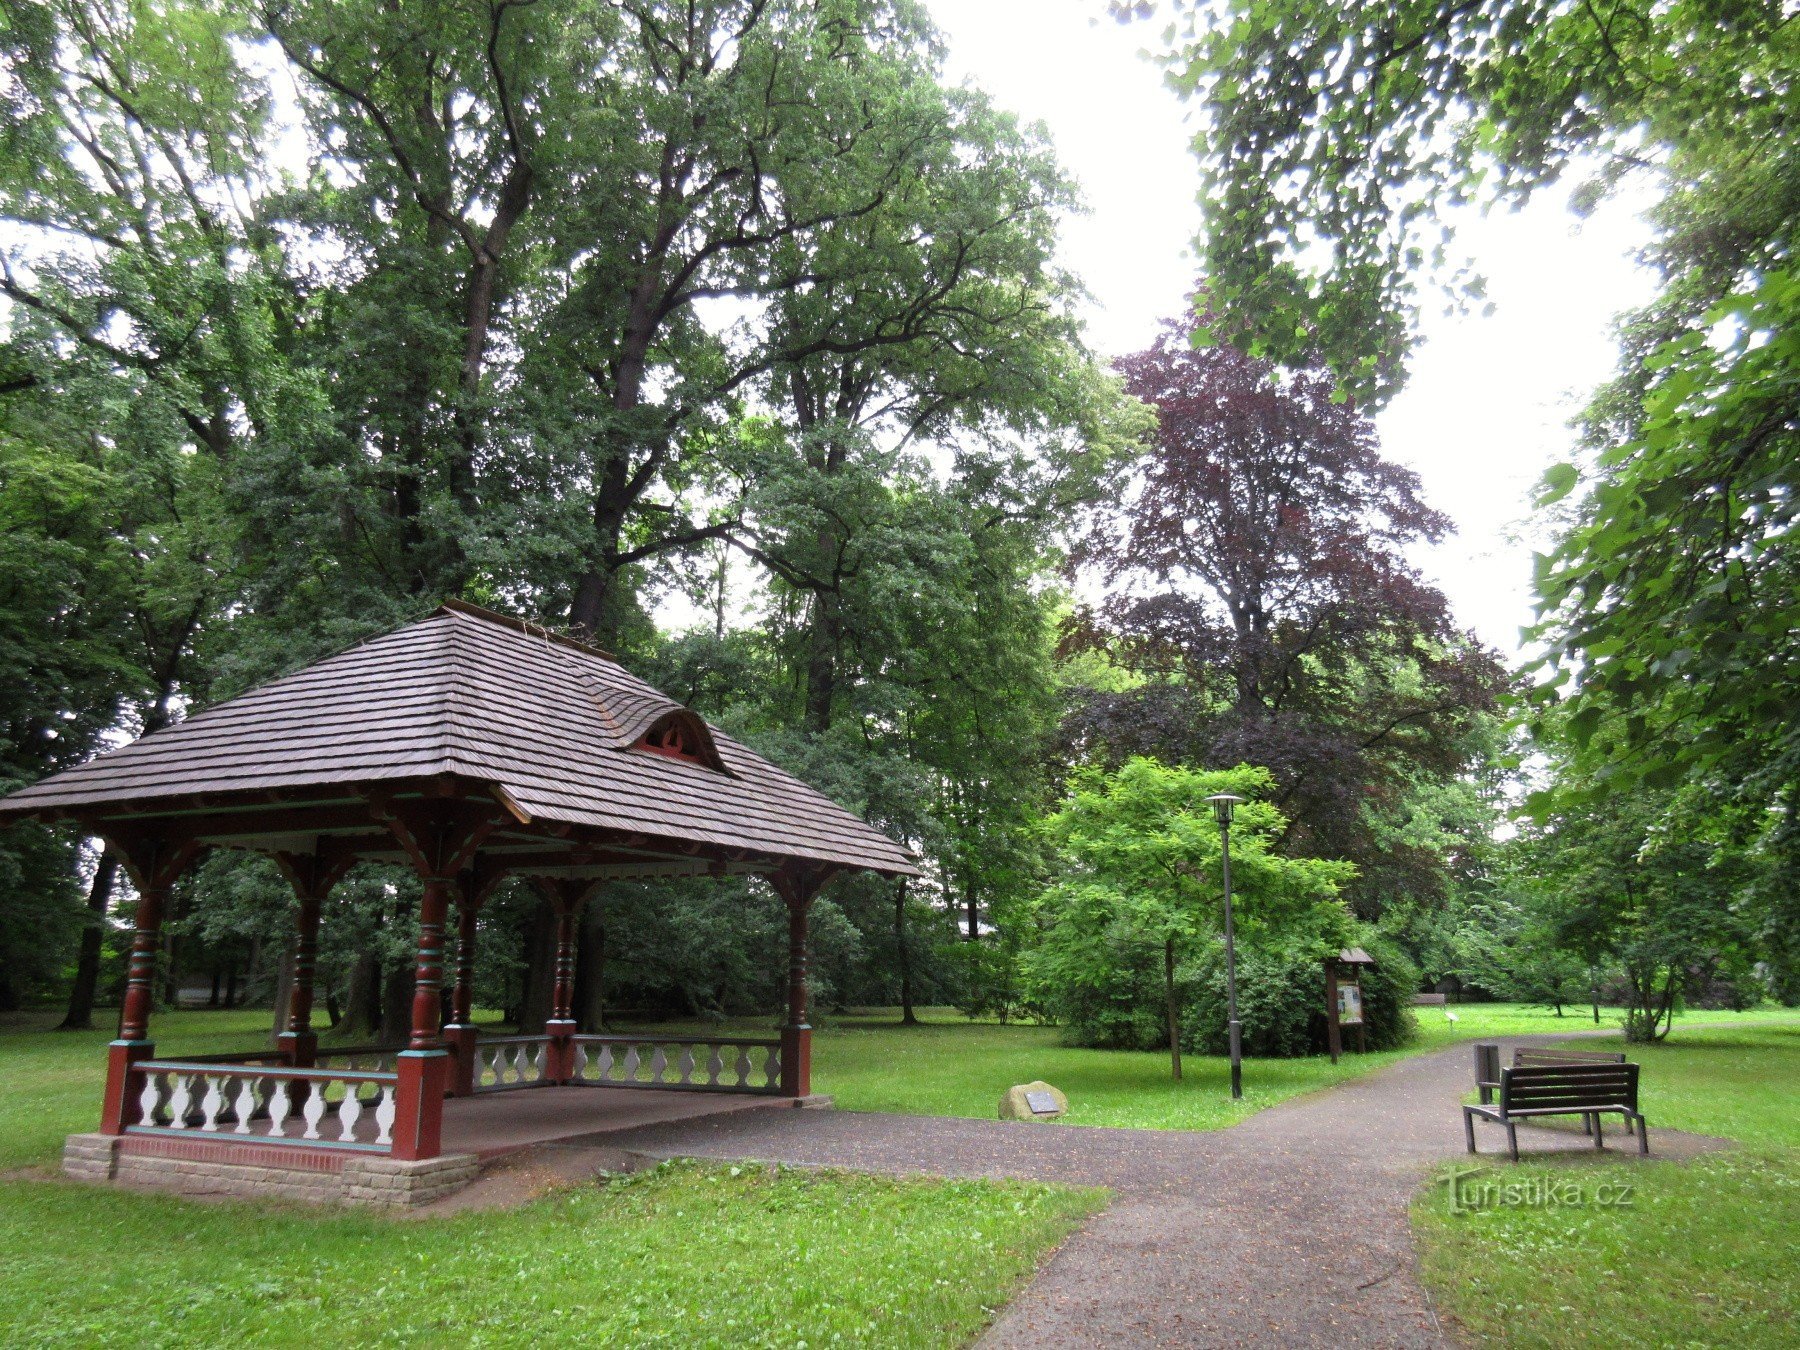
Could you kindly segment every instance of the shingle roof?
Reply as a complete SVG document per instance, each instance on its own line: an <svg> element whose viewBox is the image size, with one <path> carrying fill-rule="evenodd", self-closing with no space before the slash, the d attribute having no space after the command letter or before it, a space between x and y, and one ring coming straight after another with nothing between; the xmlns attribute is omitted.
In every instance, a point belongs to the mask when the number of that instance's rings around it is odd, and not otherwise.
<svg viewBox="0 0 1800 1350"><path fill-rule="evenodd" d="M158 800L280 789L368 784L451 775L496 787L531 820L650 834L661 838L899 874L916 870L904 850L880 832L694 715L602 653L473 606L452 602L426 618L193 715L175 725L0 799L0 819L59 807L154 806ZM682 720L719 768L632 748L647 731L672 717Z"/></svg>

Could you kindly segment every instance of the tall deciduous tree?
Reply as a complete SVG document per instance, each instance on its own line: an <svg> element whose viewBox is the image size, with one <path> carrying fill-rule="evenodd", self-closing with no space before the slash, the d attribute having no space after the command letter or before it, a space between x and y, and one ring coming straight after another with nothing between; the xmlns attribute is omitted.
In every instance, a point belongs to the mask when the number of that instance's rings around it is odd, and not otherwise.
<svg viewBox="0 0 1800 1350"><path fill-rule="evenodd" d="M1214 768L1254 759L1274 772L1298 849L1380 867L1395 851L1376 835L1379 820L1408 817L1422 791L1469 769L1484 716L1493 709L1502 678L1493 658L1455 630L1444 596L1424 582L1402 554L1407 544L1441 537L1450 524L1421 501L1416 476L1380 456L1372 424L1354 405L1335 398L1332 378L1315 368L1289 373L1224 346L1195 348L1188 326L1175 325L1149 350L1119 363L1129 390L1157 409L1158 440L1129 495L1090 514L1071 554L1075 566L1105 589L1105 599L1072 623L1068 645L1102 650L1146 680L1124 691L1090 693L1070 723L1075 739L1103 755L1147 753ZM1425 857L1421 876L1397 880L1428 888L1443 859Z"/></svg>
<svg viewBox="0 0 1800 1350"><path fill-rule="evenodd" d="M1624 369L1588 410L1590 465L1558 465L1546 480L1543 504L1574 503L1538 575L1551 667L1546 693L1571 695L1582 792L1735 788L1782 866L1776 895L1800 894L1800 748L1794 714L1800 684L1795 539L1800 290L1793 245L1800 228L1800 161L1793 153L1793 72L1800 61L1800 25L1778 0L1604 0L1569 6L1530 0L1433 0L1375 10L1334 0L1178 5L1170 78L1206 107L1197 143L1210 205L1204 265L1227 330L1275 356L1320 349L1359 391L1395 388L1422 286L1443 272L1454 204L1511 204L1580 172L1574 204L1584 210L1628 179L1659 194L1647 259L1661 280L1656 300L1624 321ZM1800 930L1790 904L1780 931Z"/></svg>
<svg viewBox="0 0 1800 1350"><path fill-rule="evenodd" d="M909 0L449 0L442 4L53 0L0 28L7 154L0 166L0 251L8 348L0 388L41 416L62 405L124 481L132 511L112 535L136 590L106 612L133 672L126 698L54 712L132 730L410 617L450 592L575 626L643 659L660 651L647 608L704 547L752 551L773 595L762 635L731 635L720 615L709 648L753 686L713 703L791 751L908 840L947 851L944 888L977 910L1024 883L1024 822L1041 795L1048 602L1038 584L1057 515L1132 436L1132 406L1078 345L1070 282L1052 264L1057 218L1074 200L1042 137L941 76L942 51L923 9ZM404 892L345 888L361 955L345 1015L369 1023L379 1000L382 935L404 916ZM845 895L865 956L845 958L871 986L883 955L930 954L895 926L892 894ZM225 873L206 874L187 919L200 944L240 907ZM722 667L697 675L694 702L715 702ZM929 918L917 886L900 919Z"/></svg>

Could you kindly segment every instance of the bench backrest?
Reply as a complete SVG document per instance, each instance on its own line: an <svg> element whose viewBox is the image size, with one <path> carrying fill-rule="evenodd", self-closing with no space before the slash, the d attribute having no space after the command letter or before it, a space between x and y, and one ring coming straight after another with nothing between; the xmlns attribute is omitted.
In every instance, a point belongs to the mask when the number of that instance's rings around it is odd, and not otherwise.
<svg viewBox="0 0 1800 1350"><path fill-rule="evenodd" d="M1622 1106L1636 1112L1639 1065L1632 1063L1607 1063L1505 1068L1501 1071L1499 1105L1504 1112L1577 1112L1611 1106Z"/></svg>
<svg viewBox="0 0 1800 1350"><path fill-rule="evenodd" d="M1513 1062L1515 1067L1536 1067L1566 1064L1621 1064L1626 1062L1626 1055L1622 1052L1599 1052L1577 1051L1548 1048L1520 1048L1515 1051Z"/></svg>

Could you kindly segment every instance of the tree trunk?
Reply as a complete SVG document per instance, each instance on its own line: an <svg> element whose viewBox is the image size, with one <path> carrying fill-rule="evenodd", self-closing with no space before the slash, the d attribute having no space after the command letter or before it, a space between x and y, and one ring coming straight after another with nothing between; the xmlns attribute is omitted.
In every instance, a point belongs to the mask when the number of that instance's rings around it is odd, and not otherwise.
<svg viewBox="0 0 1800 1350"><path fill-rule="evenodd" d="M356 1041L375 1038L380 1026L380 1004L381 972L379 959L374 953L364 952L358 955L349 975L346 1005L336 1027L349 1040Z"/></svg>
<svg viewBox="0 0 1800 1350"><path fill-rule="evenodd" d="M836 659L841 638L842 621L838 609L838 597L831 591L821 589L814 592L807 672L805 722L808 730L820 735L830 728L835 701L836 679Z"/></svg>
<svg viewBox="0 0 1800 1350"><path fill-rule="evenodd" d="M171 932L164 939L163 948L165 967L165 975L163 987L163 1003L166 1008L174 1009L179 1007L179 997L181 973L179 967L180 944L177 936ZM175 910L172 902L169 909Z"/></svg>
<svg viewBox="0 0 1800 1350"><path fill-rule="evenodd" d="M1673 1003L1676 996L1679 977L1677 967L1671 965L1664 986L1658 1017L1662 1024L1662 1030L1654 1036L1656 1040L1663 1040L1672 1031Z"/></svg>
<svg viewBox="0 0 1800 1350"><path fill-rule="evenodd" d="M1165 986L1168 1031L1170 1043L1172 1074L1174 1080L1180 1081L1182 1077L1179 1010L1175 982L1175 940L1171 937L1165 941L1164 962Z"/></svg>
<svg viewBox="0 0 1800 1350"><path fill-rule="evenodd" d="M397 962L383 973L381 991L381 1017L377 1040L383 1044L401 1044L409 1040L412 1026L412 1002L415 986L415 962L410 959Z"/></svg>
<svg viewBox="0 0 1800 1350"><path fill-rule="evenodd" d="M914 1026L918 1024L913 1005L912 969L906 919L907 878L901 876L897 883L895 903L895 934L899 972L902 1026Z"/></svg>
<svg viewBox="0 0 1800 1350"><path fill-rule="evenodd" d="M211 975L211 982L208 1000L208 1007L216 1008L220 1005L222 980L220 967L215 962Z"/></svg>
<svg viewBox="0 0 1800 1350"><path fill-rule="evenodd" d="M59 1029L83 1030L92 1028L92 1011L96 1000L107 918L111 905L118 867L117 858L103 847L90 885L86 905L90 920L82 932L76 970L71 987L68 1008Z"/></svg>
<svg viewBox="0 0 1800 1350"><path fill-rule="evenodd" d="M525 928L523 990L516 1032L522 1035L542 1035L550 1014L554 980L554 951L557 917L550 899L540 897Z"/></svg>
<svg viewBox="0 0 1800 1350"><path fill-rule="evenodd" d="M967 886L965 894L967 937L969 941L979 940L978 906L978 896L972 880Z"/></svg>
<svg viewBox="0 0 1800 1350"><path fill-rule="evenodd" d="M599 1034L605 1032L605 983L606 937L605 910L602 902L603 890L591 896L583 911L577 937L578 946L575 975L575 1014L579 1030L586 1034Z"/></svg>
<svg viewBox="0 0 1800 1350"><path fill-rule="evenodd" d="M610 647L621 629L630 597L621 584L620 546L629 512L641 490L634 493L631 479L626 470L630 447L617 444L598 485L592 517L593 531L589 566L577 582L570 609L570 625L578 637Z"/></svg>

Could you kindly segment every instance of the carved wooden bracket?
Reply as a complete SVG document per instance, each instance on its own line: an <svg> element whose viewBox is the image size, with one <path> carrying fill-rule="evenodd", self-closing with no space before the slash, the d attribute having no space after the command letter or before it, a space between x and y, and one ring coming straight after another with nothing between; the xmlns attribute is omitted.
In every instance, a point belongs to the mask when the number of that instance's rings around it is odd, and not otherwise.
<svg viewBox="0 0 1800 1350"><path fill-rule="evenodd" d="M383 821L421 878L451 881L473 865L481 844L502 821L490 811L454 799L432 800L401 800L382 794L373 794L369 806L376 819Z"/></svg>
<svg viewBox="0 0 1800 1350"><path fill-rule="evenodd" d="M84 821L81 828L100 839L114 852L139 894L168 889L206 849L191 833L170 827L153 832L115 821Z"/></svg>
<svg viewBox="0 0 1800 1350"><path fill-rule="evenodd" d="M320 837L311 853L280 851L272 852L270 856L298 896L323 900L354 866L358 859L355 852L338 844L329 837Z"/></svg>

